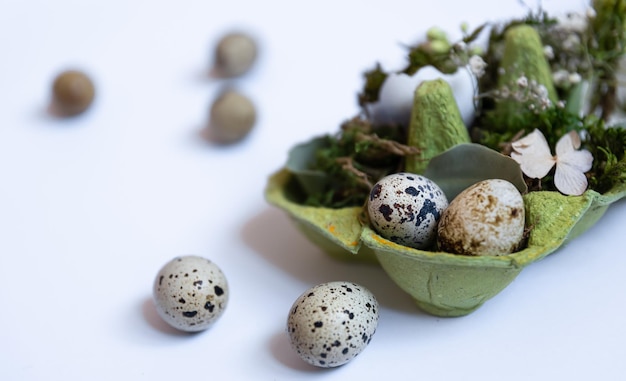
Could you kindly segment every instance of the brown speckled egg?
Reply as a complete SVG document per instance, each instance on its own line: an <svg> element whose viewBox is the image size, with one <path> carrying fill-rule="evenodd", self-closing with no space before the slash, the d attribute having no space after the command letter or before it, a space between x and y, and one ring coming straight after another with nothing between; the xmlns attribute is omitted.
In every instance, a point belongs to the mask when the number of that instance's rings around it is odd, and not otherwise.
<svg viewBox="0 0 626 381"><path fill-rule="evenodd" d="M303 360L312 365L325 368L336 367L346 363L361 353L370 342L378 324L378 302L372 293L360 285L349 282L330 282L318 285L306 291L294 302L289 314L287 324L287 331L293 348Z"/></svg>
<svg viewBox="0 0 626 381"><path fill-rule="evenodd" d="M367 205L367 209L370 222L374 230L383 237L399 244L419 249L427 249L434 241L438 222L442 212L449 205L444 193L433 181L420 175L408 173L398 173L384 177L375 184L371 190Z"/></svg>
<svg viewBox="0 0 626 381"><path fill-rule="evenodd" d="M169 324L178 329L189 332L194 332L204 330L221 316L227 304L229 295L228 285L225 276L217 265L208 259L197 256L183 256L175 258L163 266L156 276L153 288L153 296L158 314Z"/></svg>
<svg viewBox="0 0 626 381"><path fill-rule="evenodd" d="M470 255L488 255L493 256L509 254L518 249L524 235L525 215L523 199L520 193L514 185L507 181L498 179L491 179L482 181L471 186L459 194L450 204L442 216L438 226L438 236L437 240L439 249L450 253Z"/></svg>

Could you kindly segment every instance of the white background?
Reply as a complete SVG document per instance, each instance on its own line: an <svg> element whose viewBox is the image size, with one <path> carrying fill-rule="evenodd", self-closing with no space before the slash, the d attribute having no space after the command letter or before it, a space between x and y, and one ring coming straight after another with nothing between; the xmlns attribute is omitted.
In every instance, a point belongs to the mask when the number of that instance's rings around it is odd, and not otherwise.
<svg viewBox="0 0 626 381"><path fill-rule="evenodd" d="M550 257L527 268L509 287L469 317L439 318L425 314L376 267L345 264L331 260L301 236L282 212L267 205L262 193L269 174L281 167L291 146L319 134L335 132L342 121L357 114L356 95L362 84L362 73L379 61L389 70L402 68L404 57L403 45L416 41L429 26L440 25L456 36L463 20L473 28L484 22L526 14L519 1L318 1L309 3L280 1L100 1L0 0L0 380L161 380L172 379L307 380L415 379L432 380L491 380L620 379L626 372L624 306L626 289L624 235L626 203L615 204L595 227ZM288 310L299 295L312 285L333 280L353 280L369 288L381 302L380 326L369 347L349 364L330 371L305 365L290 348L284 331ZM229 278L231 297L225 314L210 330L195 335L179 334L159 320L152 303L151 286L158 269L173 257L185 254L204 255L218 264ZM236 29L252 32L260 43L260 58L253 71L233 84L254 100L260 116L252 134L240 144L227 147L212 146L200 137L211 101L224 83L208 77L214 43L223 33ZM79 67L92 75L97 87L97 100L86 114L66 121L47 114L51 81L56 73L68 67ZM585 0L544 0L545 9L560 12L585 9Z"/></svg>

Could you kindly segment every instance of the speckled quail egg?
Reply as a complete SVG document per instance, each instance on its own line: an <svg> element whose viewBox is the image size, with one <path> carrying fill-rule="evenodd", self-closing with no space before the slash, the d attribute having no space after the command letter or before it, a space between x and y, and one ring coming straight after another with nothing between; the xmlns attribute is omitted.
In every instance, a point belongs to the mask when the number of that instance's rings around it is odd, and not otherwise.
<svg viewBox="0 0 626 381"><path fill-rule="evenodd" d="M374 230L383 237L399 244L419 249L426 249L434 242L437 225L442 212L448 207L448 201L443 191L433 181L420 175L408 173L396 173L385 177L380 180L372 187L367 205L367 209L370 222Z"/></svg>
<svg viewBox="0 0 626 381"><path fill-rule="evenodd" d="M336 281L318 285L307 290L294 302L289 314L287 324L287 331L293 348L303 360L312 365L325 368L336 367L346 363L361 353L370 342L376 330L378 322L378 302L372 293L362 286L351 282Z"/></svg>
<svg viewBox="0 0 626 381"><path fill-rule="evenodd" d="M175 328L189 332L197 332L205 329L222 315L227 305L229 294L229 290L226 278L220 268L210 260L199 256L190 255L175 258L163 266L156 276L153 288L153 295L157 311L161 318Z"/></svg>
<svg viewBox="0 0 626 381"><path fill-rule="evenodd" d="M506 180L491 179L479 182L466 189L455 198L443 214L438 226L438 245L441 250L456 254L497 256L511 253L518 249L523 238L525 225L525 215L523 198L515 186Z"/></svg>

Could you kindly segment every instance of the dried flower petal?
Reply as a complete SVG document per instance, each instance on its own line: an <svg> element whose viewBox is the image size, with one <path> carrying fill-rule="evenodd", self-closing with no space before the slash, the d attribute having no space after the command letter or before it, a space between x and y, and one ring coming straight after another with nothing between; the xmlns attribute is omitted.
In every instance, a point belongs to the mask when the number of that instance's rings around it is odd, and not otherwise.
<svg viewBox="0 0 626 381"><path fill-rule="evenodd" d="M485 68L487 67L487 63L483 60L483 58L478 55L472 55L469 59L469 67L472 73L475 77L480 78L485 74Z"/></svg>
<svg viewBox="0 0 626 381"><path fill-rule="evenodd" d="M548 144L543 134L537 128L534 131L523 138L512 143L513 152L511 153L511 157L520 164L523 173L527 176L533 178L541 178L545 177L555 164L556 160L551 154Z"/></svg>
<svg viewBox="0 0 626 381"><path fill-rule="evenodd" d="M583 194L587 188L588 182L584 172L582 172L577 168L567 163L558 163L554 178L554 182L557 189L564 194L577 196Z"/></svg>
<svg viewBox="0 0 626 381"><path fill-rule="evenodd" d="M585 173L591 169L593 158L590 152L586 150L578 150L582 144L578 132L572 131L560 138L556 146L556 156L552 156L547 142L544 135L537 128L531 133L512 144L513 151L510 156L519 163L523 173L528 177L540 179L547 175L556 163L554 182L557 189L565 195L581 195L587 188L588 183Z"/></svg>
<svg viewBox="0 0 626 381"><path fill-rule="evenodd" d="M556 186L562 193L570 195L581 195L586 189L588 184L587 179L584 173L590 170L592 166L593 157L589 151L585 150L577 150L581 144L580 137L574 130L565 135L558 141L556 146L557 160L557 167L554 180Z"/></svg>

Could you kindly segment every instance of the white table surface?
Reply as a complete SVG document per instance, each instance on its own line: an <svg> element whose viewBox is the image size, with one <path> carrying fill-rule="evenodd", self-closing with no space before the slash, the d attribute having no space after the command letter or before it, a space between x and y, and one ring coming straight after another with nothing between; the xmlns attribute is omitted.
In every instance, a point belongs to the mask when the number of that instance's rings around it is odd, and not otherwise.
<svg viewBox="0 0 626 381"><path fill-rule="evenodd" d="M440 318L421 313L378 267L349 265L331 260L296 231L284 213L266 204L262 194L268 175L284 164L288 148L317 134L335 132L342 121L357 114L356 95L362 84L362 73L380 61L386 69L399 69L404 61L402 45L416 41L429 26L439 25L457 36L461 21L474 27L485 21L525 15L526 9L517 1L319 1L306 3L279 1L157 1L1 0L0 7L0 380L163 380L171 379L304 380L456 380L618 380L626 373L624 307L626 287L625 202L614 204L599 223L565 248L524 270L510 286L468 317ZM381 302L380 325L369 347L349 364L329 371L308 366L290 349L285 331L287 312L299 294L313 285L332 280L353 280L369 288ZM204 255L218 264L229 278L231 297L226 313L207 331L195 335L179 334L159 320L152 303L151 286L158 269L171 258L186 254ZM260 118L251 135L240 144L224 148L208 144L200 138L210 103L225 82L210 79L206 74L211 63L213 47L219 35L238 28L254 34L260 42L260 59L252 72L233 83L256 102ZM78 67L90 73L97 85L97 99L87 114L65 121L46 114L53 75L66 67ZM546 10L561 12L585 9L586 1L544 0Z"/></svg>

